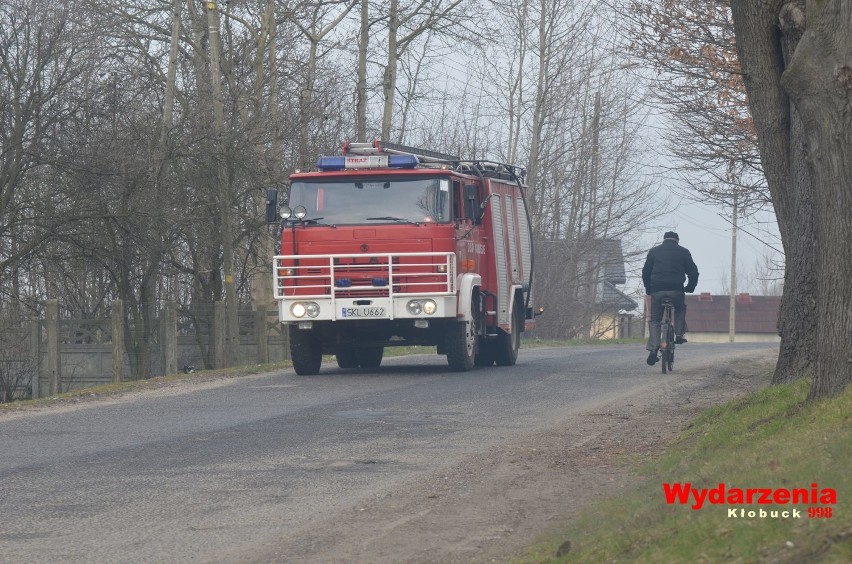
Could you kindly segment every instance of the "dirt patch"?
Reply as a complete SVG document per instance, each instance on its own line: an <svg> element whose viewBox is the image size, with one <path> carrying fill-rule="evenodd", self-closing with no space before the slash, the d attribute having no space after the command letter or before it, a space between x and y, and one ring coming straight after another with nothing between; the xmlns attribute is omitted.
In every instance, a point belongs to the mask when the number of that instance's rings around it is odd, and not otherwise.
<svg viewBox="0 0 852 564"><path fill-rule="evenodd" d="M478 453L415 484L381 494L337 515L333 522L313 523L310 529L288 536L286 545L251 557L246 561L267 561L278 558L316 562L418 562L459 563L505 561L518 554L550 525L567 521L579 514L589 502L615 496L637 484L640 478L633 469L636 461L660 453L683 431L701 410L767 386L773 359L768 355L747 366L726 365L693 374L670 376L661 388L655 388L567 418L557 429L524 437L522 441Z"/></svg>

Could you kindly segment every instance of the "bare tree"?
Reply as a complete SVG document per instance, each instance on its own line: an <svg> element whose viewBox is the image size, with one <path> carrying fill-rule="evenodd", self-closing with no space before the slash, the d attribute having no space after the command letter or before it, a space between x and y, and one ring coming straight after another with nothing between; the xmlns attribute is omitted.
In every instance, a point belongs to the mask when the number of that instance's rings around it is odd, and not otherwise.
<svg viewBox="0 0 852 564"><path fill-rule="evenodd" d="M26 390L31 387L34 379L37 375L38 360L31 346L31 329L29 325L15 319L4 317L0 319L0 403L8 402L18 399L26 399Z"/></svg>
<svg viewBox="0 0 852 564"><path fill-rule="evenodd" d="M75 0L65 10L37 2L13 1L0 7L0 91L3 134L0 161L0 266L0 308L24 295L35 312L46 295L61 299L68 314L100 316L119 298L124 305L126 344L135 377L146 377L155 363L159 301L172 300L204 330L212 326L213 302L227 302L230 363L236 359L237 308L267 294L252 279L269 280L269 239L260 222L259 195L268 185L283 186L290 170L310 163L312 154L333 149L354 130L365 136L371 109L385 136L471 157L526 162L534 169L535 226L540 236L570 241L618 238L630 230L636 193L645 187L633 168L636 108L627 98L611 59L590 34L591 11L563 0L498 4L499 20L487 27L464 16L475 11L476 0L401 1L391 6L361 4L366 29L355 29L354 1L193 3L182 0L151 0L138 4ZM363 72L350 70L353 53L345 50L346 38L358 34ZM494 33L486 58L470 47ZM370 82L382 89L373 107L367 105ZM363 95L354 113L350 86ZM485 76L468 71L493 65ZM593 292L588 277L577 286ZM208 356L204 361L209 367L221 361ZM565 261L585 260L580 251Z"/></svg>
<svg viewBox="0 0 852 564"><path fill-rule="evenodd" d="M669 126L663 132L670 153L676 157L675 167L668 171L681 177L689 187L685 196L729 206L736 191L741 208L754 211L769 204L769 194L766 188L758 151L756 133L748 106L735 46L733 25L727 0L702 1L650 0L630 0L629 9L621 11L630 41L627 53L643 67L650 65L654 75L644 77L650 84L650 92L661 113L668 117Z"/></svg>
<svg viewBox="0 0 852 564"><path fill-rule="evenodd" d="M306 167L311 165L311 155L309 155L309 120L315 115L311 110L314 99L318 58L322 56L320 49L321 42L333 31L337 28L358 2L358 0L324 0L318 2L306 3L301 6L302 10L296 13L293 21L308 42L308 53L304 69L304 76L300 99L299 125L297 135L299 144L298 159L298 167Z"/></svg>
<svg viewBox="0 0 852 564"><path fill-rule="evenodd" d="M783 260L779 260L778 254L766 247L764 251L758 258L752 266L751 275L751 287L754 294L767 296L783 296L784 267Z"/></svg>
<svg viewBox="0 0 852 564"><path fill-rule="evenodd" d="M74 25L70 17L74 7L73 3L56 8L53 4L20 0L11 0L0 5L0 273L0 287L20 282L17 266L46 242L62 224L67 223L74 215L62 216L50 212L52 204L69 211L70 200L64 198L65 194L50 193L42 183L55 171L56 153L60 147L56 142L56 134L62 130L64 120L76 112L83 98L73 95L71 87L78 80L82 62L80 55L86 40L82 35L75 36ZM14 301L19 294L16 287L5 287Z"/></svg>
<svg viewBox="0 0 852 564"><path fill-rule="evenodd" d="M483 128L497 128L505 134L491 145L501 159L527 162L528 201L533 212L533 223L539 251L536 262L538 296L553 304L551 315L541 319L536 333L563 336L588 336L600 314L598 308L605 277L608 245L644 228L648 214L646 203L650 186L635 163L640 160L639 131L643 120L641 100L632 100L620 60L611 47L612 38L598 34L604 27L588 5L557 1L536 3L502 2L494 4L500 17L494 22L503 37L513 39L489 45L487 73L479 77L479 83L495 84L487 90L486 100L499 120L484 120ZM628 257L640 250L627 249Z"/></svg>
<svg viewBox="0 0 852 564"><path fill-rule="evenodd" d="M387 29L387 56L382 83L383 105L381 133L382 139L391 139L398 77L399 60L420 36L430 31L440 33L454 24L450 17L465 0L416 0L407 4L400 4L400 0L390 0L385 14Z"/></svg>

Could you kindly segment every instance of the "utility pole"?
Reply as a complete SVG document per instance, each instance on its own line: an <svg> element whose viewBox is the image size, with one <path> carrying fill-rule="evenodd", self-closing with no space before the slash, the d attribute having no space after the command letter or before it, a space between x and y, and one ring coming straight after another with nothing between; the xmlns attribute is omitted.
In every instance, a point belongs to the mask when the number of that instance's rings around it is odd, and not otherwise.
<svg viewBox="0 0 852 564"><path fill-rule="evenodd" d="M733 199L732 238L731 259L731 273L730 296L729 327L729 341L733 343L735 339L736 298L737 293L736 280L736 248L737 226L738 204L738 193L734 190Z"/></svg>

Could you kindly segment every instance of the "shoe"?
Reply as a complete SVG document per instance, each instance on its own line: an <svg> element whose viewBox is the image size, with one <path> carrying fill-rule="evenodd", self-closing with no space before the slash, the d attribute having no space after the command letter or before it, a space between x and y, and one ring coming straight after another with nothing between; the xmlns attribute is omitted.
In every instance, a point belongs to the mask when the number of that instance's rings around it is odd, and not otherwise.
<svg viewBox="0 0 852 564"><path fill-rule="evenodd" d="M657 351L650 351L649 355L647 359L647 364L650 366L654 366L659 359L658 358Z"/></svg>
<svg viewBox="0 0 852 564"><path fill-rule="evenodd" d="M685 337L681 336L677 336L675 340L675 343L678 344L683 344L688 343L688 341Z"/></svg>

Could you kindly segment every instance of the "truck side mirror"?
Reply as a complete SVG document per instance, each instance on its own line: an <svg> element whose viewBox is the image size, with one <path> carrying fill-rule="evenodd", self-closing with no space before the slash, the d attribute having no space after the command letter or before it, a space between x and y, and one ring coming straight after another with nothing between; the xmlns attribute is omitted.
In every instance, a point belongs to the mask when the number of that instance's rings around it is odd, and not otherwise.
<svg viewBox="0 0 852 564"><path fill-rule="evenodd" d="M464 198L465 218L477 222L480 216L479 205L479 199L478 190L476 185L464 185Z"/></svg>
<svg viewBox="0 0 852 564"><path fill-rule="evenodd" d="M274 189L268 189L266 192L266 206L265 215L267 224L278 224L278 191Z"/></svg>
<svg viewBox="0 0 852 564"><path fill-rule="evenodd" d="M526 317L528 319L532 319L543 314L545 310L543 306L540 306L536 308L527 308Z"/></svg>

